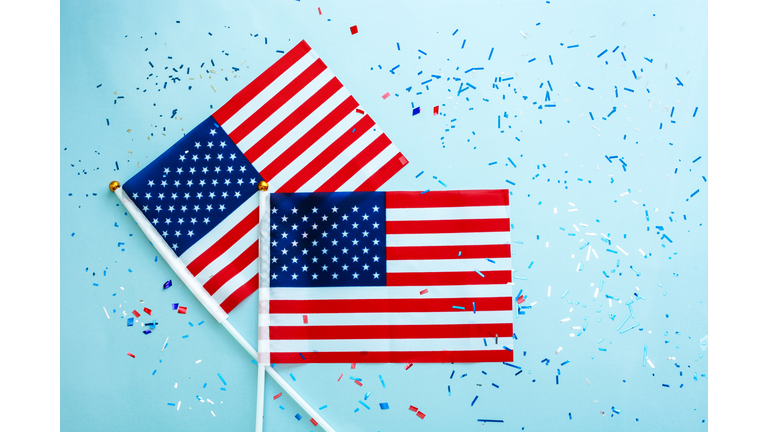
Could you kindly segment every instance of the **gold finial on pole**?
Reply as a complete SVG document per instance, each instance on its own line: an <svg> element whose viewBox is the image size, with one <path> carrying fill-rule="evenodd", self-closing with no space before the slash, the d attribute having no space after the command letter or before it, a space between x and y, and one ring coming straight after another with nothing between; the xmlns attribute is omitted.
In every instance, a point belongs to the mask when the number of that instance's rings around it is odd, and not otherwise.
<svg viewBox="0 0 768 432"><path fill-rule="evenodd" d="M113 193L118 188L120 188L120 183L117 181L113 181L109 183L109 188Z"/></svg>
<svg viewBox="0 0 768 432"><path fill-rule="evenodd" d="M268 186L269 186L267 182L262 180L258 184L258 189L261 191L268 191Z"/></svg>

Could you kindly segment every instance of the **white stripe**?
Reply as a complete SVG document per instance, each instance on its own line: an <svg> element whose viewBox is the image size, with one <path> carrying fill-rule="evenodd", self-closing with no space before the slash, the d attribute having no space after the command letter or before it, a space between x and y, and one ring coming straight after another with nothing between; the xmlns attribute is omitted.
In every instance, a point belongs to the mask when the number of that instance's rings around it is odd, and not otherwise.
<svg viewBox="0 0 768 432"><path fill-rule="evenodd" d="M240 256L247 249L257 242L258 238L258 225L254 227L234 244L202 270L195 278L202 284L205 284L209 279L217 274L225 267Z"/></svg>
<svg viewBox="0 0 768 432"><path fill-rule="evenodd" d="M345 183L338 190L348 190L352 191L357 189L361 184L367 180L397 154L399 151L394 145L390 144L385 149L372 159Z"/></svg>
<svg viewBox="0 0 768 432"><path fill-rule="evenodd" d="M314 351L323 352L365 352L388 351L432 351L495 350L502 349L503 345L509 346L512 340L511 336L504 338L499 338L499 344L495 345L495 338L492 344L485 346L482 338L414 339L379 339L349 340L271 340L271 352L310 352Z"/></svg>
<svg viewBox="0 0 768 432"><path fill-rule="evenodd" d="M445 273L477 270L481 271L502 270L511 270L511 258L496 258L493 263L485 259L453 259L431 260L387 260L387 273L416 272L445 272Z"/></svg>
<svg viewBox="0 0 768 432"><path fill-rule="evenodd" d="M390 234L386 235L386 243L388 247L397 246L419 246L428 245L432 246L473 245L487 245L510 244L509 231L503 232L464 233L432 234Z"/></svg>
<svg viewBox="0 0 768 432"><path fill-rule="evenodd" d="M462 324L485 323L497 324L512 323L513 311L479 311L474 314L471 309L467 312L391 313L340 313L318 314L284 314L270 313L270 326L296 326L313 325L317 326L332 325L394 325L451 324ZM308 324L303 324L303 315L308 315Z"/></svg>
<svg viewBox="0 0 768 432"><path fill-rule="evenodd" d="M350 160L369 145L382 134L381 130L373 130L378 128L374 126L364 133L357 136L355 141L351 144L324 167L311 179L301 188L306 191L312 191L316 190L341 169ZM354 190L352 189L344 189L343 187L338 190Z"/></svg>
<svg viewBox="0 0 768 432"><path fill-rule="evenodd" d="M300 106L316 93L326 84L334 78L333 73L327 68L273 113L258 126L240 141L237 145L240 150L244 153L282 122Z"/></svg>
<svg viewBox="0 0 768 432"><path fill-rule="evenodd" d="M258 193L256 192L245 201L232 213L228 216L213 229L188 249L179 257L186 266L193 261L225 235L241 221L253 211L258 208Z"/></svg>
<svg viewBox="0 0 768 432"><path fill-rule="evenodd" d="M306 134L310 129L314 127L331 112L351 95L346 89L342 87L282 138L278 141L252 164L259 170L261 170L266 167L282 154L292 145ZM274 184L274 176L271 182L274 188L280 187Z"/></svg>
<svg viewBox="0 0 768 432"><path fill-rule="evenodd" d="M333 287L311 288L270 288L271 300L324 300L347 299L383 299L414 298L455 298L478 297L513 297L513 286L509 284L500 284L496 285L432 286L368 287ZM419 293L425 289L429 291L424 294Z"/></svg>
<svg viewBox="0 0 768 432"><path fill-rule="evenodd" d="M211 297L220 304L240 287L258 274L258 260L256 259L235 276L219 288Z"/></svg>
<svg viewBox="0 0 768 432"><path fill-rule="evenodd" d="M413 221L436 220L486 219L509 218L509 210L508 206L469 206L467 207L445 207L423 208L408 208L386 209L386 221Z"/></svg>
<svg viewBox="0 0 768 432"><path fill-rule="evenodd" d="M276 185L272 190L277 190L290 179L293 177L346 132L361 118L358 112L352 111L343 119L333 127L310 147L270 181L270 183Z"/></svg>
<svg viewBox="0 0 768 432"><path fill-rule="evenodd" d="M221 125L225 132L230 133L239 126L268 101L274 97L278 92L282 90L292 81L318 59L317 55L313 50L306 54L245 105L227 121Z"/></svg>

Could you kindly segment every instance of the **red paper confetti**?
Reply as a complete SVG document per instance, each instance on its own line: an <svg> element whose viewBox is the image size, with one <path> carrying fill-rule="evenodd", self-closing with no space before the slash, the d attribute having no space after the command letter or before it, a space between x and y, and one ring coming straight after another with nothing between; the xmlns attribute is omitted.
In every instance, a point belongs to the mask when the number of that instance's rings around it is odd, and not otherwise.
<svg viewBox="0 0 768 432"><path fill-rule="evenodd" d="M135 310L133 310L132 313L134 316L138 318L140 315L140 313Z"/></svg>
<svg viewBox="0 0 768 432"><path fill-rule="evenodd" d="M135 355L129 352L128 351L127 355L133 358L135 358Z"/></svg>
<svg viewBox="0 0 768 432"><path fill-rule="evenodd" d="M308 324L308 319L307 315L303 315L303 322L304 324Z"/></svg>
<svg viewBox="0 0 768 432"><path fill-rule="evenodd" d="M312 418L311 417L310 421L314 426L318 426L318 423Z"/></svg>
<svg viewBox="0 0 768 432"><path fill-rule="evenodd" d="M409 363L405 368L405 370L408 370L412 365L413 367L413 363Z"/></svg>
<svg viewBox="0 0 768 432"><path fill-rule="evenodd" d="M343 377L343 373L342 373L337 381L337 382L341 380L340 379Z"/></svg>
<svg viewBox="0 0 768 432"><path fill-rule="evenodd" d="M418 408L415 407L411 405L409 408L409 410L416 412L418 411Z"/></svg>
<svg viewBox="0 0 768 432"><path fill-rule="evenodd" d="M388 92L387 92L383 95L382 96L383 99L387 99L391 94Z"/></svg>
<svg viewBox="0 0 768 432"><path fill-rule="evenodd" d="M322 15L322 12L320 7L318 7L319 16L320 15Z"/></svg>
<svg viewBox="0 0 768 432"><path fill-rule="evenodd" d="M439 113L439 106L435 106L433 110L433 115L438 115Z"/></svg>
<svg viewBox="0 0 768 432"><path fill-rule="evenodd" d="M178 311L178 313L182 314L186 314L187 307L185 307L179 306Z"/></svg>
<svg viewBox="0 0 768 432"><path fill-rule="evenodd" d="M525 300L524 296L522 295L520 295L517 299L517 304L520 304L524 302Z"/></svg>
<svg viewBox="0 0 768 432"><path fill-rule="evenodd" d="M364 385L361 383L363 382L361 382L357 380L353 381L360 386Z"/></svg>
<svg viewBox="0 0 768 432"><path fill-rule="evenodd" d="M416 415L422 419L424 419L425 415L423 412L419 411Z"/></svg>
<svg viewBox="0 0 768 432"><path fill-rule="evenodd" d="M362 110L358 108L356 108L356 112L360 114L364 114L366 113Z"/></svg>
<svg viewBox="0 0 768 432"><path fill-rule="evenodd" d="M145 307L144 310L144 312L151 316L151 312L152 313L151 309Z"/></svg>
<svg viewBox="0 0 768 432"><path fill-rule="evenodd" d="M351 363L351 369L355 369L356 367L356 363Z"/></svg>
<svg viewBox="0 0 768 432"><path fill-rule="evenodd" d="M278 394L273 397L273 400L275 400L281 396L282 394L282 392Z"/></svg>
<svg viewBox="0 0 768 432"><path fill-rule="evenodd" d="M353 25L355 26L350 27L351 34L353 34L353 35L359 32L358 31L357 25Z"/></svg>
<svg viewBox="0 0 768 432"><path fill-rule="evenodd" d="M428 293L428 289L423 289L425 290L420 291L420 295L424 295L424 294Z"/></svg>

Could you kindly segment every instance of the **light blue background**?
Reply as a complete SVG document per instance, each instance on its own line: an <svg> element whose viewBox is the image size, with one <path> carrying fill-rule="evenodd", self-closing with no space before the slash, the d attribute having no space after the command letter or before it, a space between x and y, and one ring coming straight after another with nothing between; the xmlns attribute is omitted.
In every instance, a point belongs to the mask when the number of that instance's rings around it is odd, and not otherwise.
<svg viewBox="0 0 768 432"><path fill-rule="evenodd" d="M244 2L88 2L61 4L61 430L254 430L256 369L246 352L215 322L168 268L106 186L112 180L125 181L207 116L300 40L308 42L411 162L384 189L419 190L449 188L510 188L514 282L535 306L515 320L517 370L501 364L418 364L406 371L401 364L280 366L276 368L313 407L338 431L463 430L484 428L478 418L505 420L484 425L495 430L703 430L707 428L707 354L699 341L708 334L707 317L707 62L706 3L654 2L616 5L611 2L487 2L480 5L446 2L389 2L381 5L283 1L263 5ZM272 399L281 389L268 377L266 384L265 430L320 431L287 395ZM126 325L122 314L149 307L160 324L150 336ZM231 322L251 340L255 340L255 298L231 314ZM632 304L638 328L621 335L615 330L629 311L623 303L636 292L646 298ZM607 252L601 232L629 254ZM452 76L477 87L456 96L459 85ZM544 100L549 81L552 108L536 109ZM497 76L515 76L497 89L490 88ZM628 170L606 160L605 155L623 157ZM187 315L176 314L169 305L175 302L188 307ZM641 364L644 344L655 367ZM599 256L585 261L587 240ZM422 421L407 408L416 405L427 417ZM369 390L368 410L358 403ZM162 283L170 278L175 286L163 292ZM606 294L623 299L609 306ZM596 299L592 296L602 280L605 286ZM431 116L436 104L446 116ZM379 410L378 402L389 402L390 410ZM443 79L424 85L433 73ZM571 326L587 325L581 336ZM347 378L363 378L363 388ZM412 102L422 113L412 117ZM183 63L182 74L170 71Z"/></svg>

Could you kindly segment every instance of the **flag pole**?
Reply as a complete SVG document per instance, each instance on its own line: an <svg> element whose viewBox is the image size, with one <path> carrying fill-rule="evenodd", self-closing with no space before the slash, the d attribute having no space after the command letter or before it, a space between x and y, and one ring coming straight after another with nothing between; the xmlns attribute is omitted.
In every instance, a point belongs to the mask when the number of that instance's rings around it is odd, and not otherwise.
<svg viewBox="0 0 768 432"><path fill-rule="evenodd" d="M255 360L259 360L258 353L252 346L232 325L227 319L227 315L193 276L139 209L125 193L118 181L114 181L109 184L109 189L116 195L153 246L192 293L206 309L235 339ZM258 374L258 387L263 387L265 376L264 372L268 372L287 393L327 432L335 432L309 405L269 364L259 366L260 370ZM259 418L263 423L263 415L257 408L257 424L257 428L260 427ZM262 400L260 405L263 409L263 389L260 393Z"/></svg>

